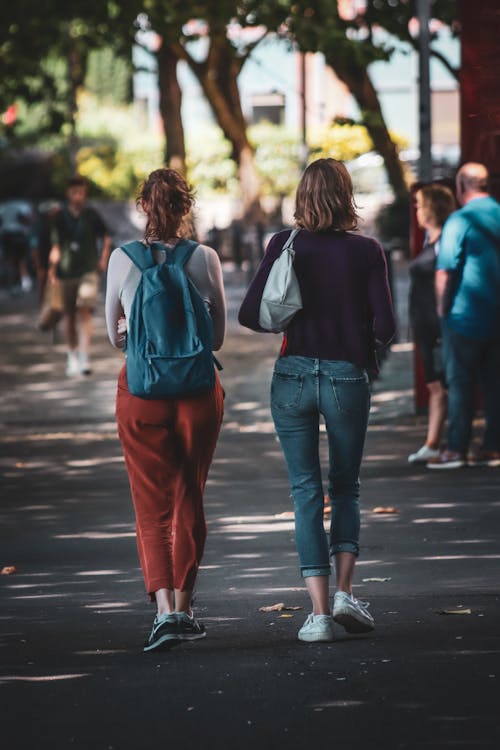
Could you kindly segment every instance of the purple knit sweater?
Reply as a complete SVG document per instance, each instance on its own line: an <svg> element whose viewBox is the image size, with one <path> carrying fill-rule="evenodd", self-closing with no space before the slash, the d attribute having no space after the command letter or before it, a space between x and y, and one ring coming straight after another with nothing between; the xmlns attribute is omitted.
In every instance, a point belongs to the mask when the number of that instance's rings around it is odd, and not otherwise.
<svg viewBox="0 0 500 750"><path fill-rule="evenodd" d="M302 229L294 241L295 257L294 266L302 294L303 309L297 313L286 331L281 352L283 356L296 355L322 359L347 361L368 369L377 369L375 352L376 346L388 344L395 334L395 321L388 281L385 257L381 247L375 240L350 232L310 232ZM239 323L253 330L262 331L258 323L260 302L270 269L290 234L287 229L273 236L255 276L248 289L239 312Z"/></svg>

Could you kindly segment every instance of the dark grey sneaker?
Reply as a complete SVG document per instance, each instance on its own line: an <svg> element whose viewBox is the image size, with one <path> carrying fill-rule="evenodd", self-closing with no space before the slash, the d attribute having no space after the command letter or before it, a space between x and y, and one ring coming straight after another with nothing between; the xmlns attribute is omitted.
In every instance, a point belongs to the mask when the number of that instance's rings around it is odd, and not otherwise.
<svg viewBox="0 0 500 750"><path fill-rule="evenodd" d="M207 635L204 626L195 619L194 616L190 616L185 612L177 612L178 635L177 637L181 640L194 640L203 638Z"/></svg>
<svg viewBox="0 0 500 750"><path fill-rule="evenodd" d="M179 642L180 638L179 635L178 620L177 615L173 613L160 617L156 616L154 621L152 630L150 635L144 646L144 651L151 651L162 647L167 648L172 646Z"/></svg>

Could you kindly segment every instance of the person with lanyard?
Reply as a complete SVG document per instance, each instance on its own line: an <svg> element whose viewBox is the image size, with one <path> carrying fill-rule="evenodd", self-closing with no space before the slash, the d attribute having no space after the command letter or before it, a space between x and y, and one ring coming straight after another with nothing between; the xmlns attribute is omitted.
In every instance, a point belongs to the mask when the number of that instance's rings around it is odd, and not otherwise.
<svg viewBox="0 0 500 750"><path fill-rule="evenodd" d="M84 177L78 175L68 180L65 203L61 211L57 213L53 220L51 232L52 247L49 257L49 283L61 283L64 314L64 324L67 347L67 357L66 376L71 377L91 374L89 354L93 325L92 315L97 303L99 283L99 272L105 272L112 247L110 234L104 221L98 212L87 204L88 185ZM99 254L99 242L102 247Z"/></svg>

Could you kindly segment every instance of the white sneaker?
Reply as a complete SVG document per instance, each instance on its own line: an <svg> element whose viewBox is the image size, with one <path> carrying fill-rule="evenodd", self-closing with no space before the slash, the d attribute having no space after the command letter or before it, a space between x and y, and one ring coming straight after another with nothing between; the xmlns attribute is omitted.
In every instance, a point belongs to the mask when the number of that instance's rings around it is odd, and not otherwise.
<svg viewBox="0 0 500 750"><path fill-rule="evenodd" d="M32 280L30 276L22 276L21 281L21 288L23 292L27 293L31 292L32 288L33 288L33 284Z"/></svg>
<svg viewBox="0 0 500 750"><path fill-rule="evenodd" d="M328 615L320 615L309 614L305 622L298 634L298 639L305 642L328 642L334 639L332 616Z"/></svg>
<svg viewBox="0 0 500 750"><path fill-rule="evenodd" d="M368 632L374 629L375 625L373 618L367 609L369 602L365 602L355 599L352 595L342 591L337 591L334 596L333 611L333 618L335 622L343 626L348 633L359 633Z"/></svg>
<svg viewBox="0 0 500 750"><path fill-rule="evenodd" d="M86 352L81 352L81 350L78 354L79 368L79 372L83 375L91 375L92 371L88 355Z"/></svg>
<svg viewBox="0 0 500 750"><path fill-rule="evenodd" d="M433 449L424 444L419 450L413 453L408 456L408 463L427 463L427 461L438 458L441 452L437 449Z"/></svg>
<svg viewBox="0 0 500 750"><path fill-rule="evenodd" d="M67 377L77 377L80 373L80 365L78 355L76 351L69 351L67 355L67 359L66 372Z"/></svg>

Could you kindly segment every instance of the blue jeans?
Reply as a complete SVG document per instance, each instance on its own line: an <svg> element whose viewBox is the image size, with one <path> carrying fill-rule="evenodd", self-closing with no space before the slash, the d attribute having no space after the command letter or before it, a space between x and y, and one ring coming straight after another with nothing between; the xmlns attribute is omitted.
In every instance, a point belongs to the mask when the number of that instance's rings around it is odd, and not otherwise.
<svg viewBox="0 0 500 750"><path fill-rule="evenodd" d="M448 421L447 446L449 450L466 454L470 443L475 406L477 384L481 387L486 425L483 441L484 450L500 451L500 337L483 341L469 338L454 331L444 318L442 322L443 340L443 350L448 391Z"/></svg>
<svg viewBox="0 0 500 750"><path fill-rule="evenodd" d="M316 359L299 356L286 356L276 361L271 387L271 411L286 461L294 504L295 516L296 543L303 577L331 574L330 554L350 552L358 556L360 523L359 500L359 471L362 458L370 405L370 394L367 372L350 362ZM324 528L324 495L319 454L319 430L320 414L325 418L329 449L328 491L332 507L329 543Z"/></svg>

